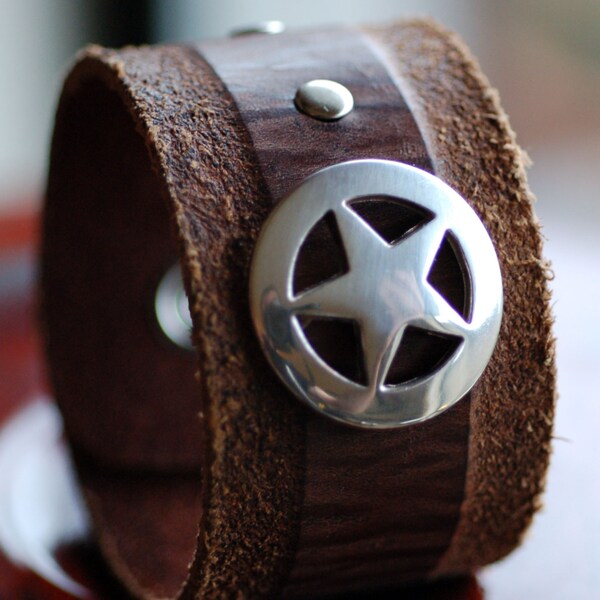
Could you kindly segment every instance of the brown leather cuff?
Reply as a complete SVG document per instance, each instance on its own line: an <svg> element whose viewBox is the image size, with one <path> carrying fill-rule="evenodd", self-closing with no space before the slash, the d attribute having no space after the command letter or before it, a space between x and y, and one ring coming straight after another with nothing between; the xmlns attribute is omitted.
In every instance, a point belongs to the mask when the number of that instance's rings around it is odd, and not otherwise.
<svg viewBox="0 0 600 600"><path fill-rule="evenodd" d="M189 47L171 46L114 51L92 48L83 54L66 81L57 116L44 221L42 272L44 325L52 380L105 557L131 592L140 597L310 597L320 594L387 587L437 574L468 571L503 556L517 544L537 505L548 460L555 385L547 275L524 172L524 160L496 97L466 49L453 35L426 21L407 21L383 29L358 32L343 30L235 39ZM272 206L315 169L353 158L384 158L405 162L433 172L459 192L480 216L494 242L502 269L505 309L500 337L490 364L469 395L443 414L423 424L389 432L357 430L323 419L295 401L270 370L252 333L247 298L249 260L259 231ZM197 358L168 344L155 321L152 303L160 278L180 257L193 320ZM322 123L299 113L292 103L297 86L315 77L342 81L355 95L355 111L338 123Z"/></svg>

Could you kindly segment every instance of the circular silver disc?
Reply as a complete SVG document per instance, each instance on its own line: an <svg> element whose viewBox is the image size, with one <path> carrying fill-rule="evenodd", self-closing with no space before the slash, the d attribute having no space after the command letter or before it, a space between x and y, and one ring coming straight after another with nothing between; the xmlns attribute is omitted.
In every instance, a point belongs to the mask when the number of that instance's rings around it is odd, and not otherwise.
<svg viewBox="0 0 600 600"><path fill-rule="evenodd" d="M366 427L387 428L423 421L447 409L469 391L484 370L496 344L502 316L503 291L499 265L492 242L479 218L461 196L437 177L405 164L381 160L360 160L339 164L319 171L308 178L272 211L259 237L253 259L250 278L251 315L262 347L275 372L298 397L320 412L343 422ZM295 294L294 272L303 243L313 228L326 214L334 217L349 268L343 273ZM307 317L346 320L357 324L364 362L365 382L354 381L329 365L308 340L300 320ZM457 340L452 354L426 374L395 385L387 383L388 373L398 351L403 351L402 337L410 328ZM357 200L382 197L388 202L413 205L429 218L390 244L353 207ZM462 315L428 280L434 261L449 234L461 257L469 290L469 314Z"/></svg>

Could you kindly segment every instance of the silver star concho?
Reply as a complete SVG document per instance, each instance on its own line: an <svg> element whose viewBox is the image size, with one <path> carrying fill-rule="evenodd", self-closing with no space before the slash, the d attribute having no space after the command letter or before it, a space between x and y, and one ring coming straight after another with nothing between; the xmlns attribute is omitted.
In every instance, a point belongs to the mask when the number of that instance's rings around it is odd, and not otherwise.
<svg viewBox="0 0 600 600"><path fill-rule="evenodd" d="M456 402L474 385L491 357L498 335L502 313L502 282L497 258L491 240L477 215L457 193L436 177L408 165L382 160L362 160L339 164L315 173L275 208L261 232L253 258L250 281L250 298L253 321L263 350L278 375L297 396L319 411L337 420L365 427L395 427L425 420L441 412ZM326 364L307 341L297 318L299 314L353 319L359 324L367 378L366 386L350 381ZM292 283L295 263L302 243L313 226L328 211L334 212L349 265L348 273L294 296ZM398 385L385 385L386 376L405 329L410 326L454 336L462 340L455 352L444 364L429 375ZM387 243L348 206L354 198L376 197L409 200L434 215L433 219L393 245ZM459 244L469 274L471 286L471 314L468 323L426 279L446 232L451 232Z"/></svg>

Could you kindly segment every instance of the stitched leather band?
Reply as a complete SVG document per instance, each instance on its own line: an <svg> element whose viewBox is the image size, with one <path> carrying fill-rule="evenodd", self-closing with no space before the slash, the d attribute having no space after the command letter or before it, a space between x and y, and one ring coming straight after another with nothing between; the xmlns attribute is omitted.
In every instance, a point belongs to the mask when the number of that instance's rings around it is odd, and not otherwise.
<svg viewBox="0 0 600 600"><path fill-rule="evenodd" d="M199 598L235 595L296 597L394 585L438 571L463 571L499 557L515 544L533 511L547 460L553 393L552 361L545 277L520 158L499 108L463 48L445 32L418 21L371 33L371 39L346 31L240 39L199 46L210 65L194 49L178 47L88 51L67 79L57 117L45 215L43 280L46 339L53 383L105 555L128 588L137 596ZM425 424L391 432L358 431L318 418L290 397L264 362L250 327L246 295L248 266L253 243L271 205L313 170L338 161L366 157L392 158L434 170L474 204L495 241L504 270L507 312L497 352L472 397ZM201 367L195 384L193 360L164 343L152 319L152 294L175 255L179 241ZM312 78L332 78L353 91L357 108L339 123L320 123L298 113L291 102L297 85ZM404 99L409 99L426 144Z"/></svg>

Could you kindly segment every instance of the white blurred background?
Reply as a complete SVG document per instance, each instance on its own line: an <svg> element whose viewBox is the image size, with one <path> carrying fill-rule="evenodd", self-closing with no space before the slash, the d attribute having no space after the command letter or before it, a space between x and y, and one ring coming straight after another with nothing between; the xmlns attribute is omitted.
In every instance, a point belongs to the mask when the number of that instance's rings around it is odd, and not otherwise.
<svg viewBox="0 0 600 600"><path fill-rule="evenodd" d="M513 600L521 598L556 600L591 598L600 596L600 463L600 392L595 376L600 367L600 308L600 77L600 0L368 0L281 2L270 0L129 0L0 0L0 214L36 207L42 194L52 116L63 73L76 48L93 41L115 46L128 42L176 41L223 35L235 28L266 19L280 19L290 27L343 22L381 23L409 15L430 15L459 32L478 57L493 85L498 88L519 140L534 161L529 180L539 200L536 208L548 239L546 252L555 265L555 310L557 318L560 399L556 428L555 452L544 507L522 549L481 576L488 600Z"/></svg>

